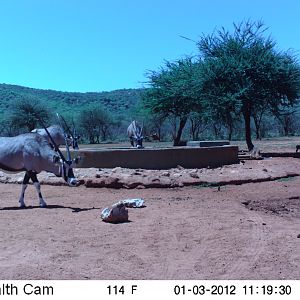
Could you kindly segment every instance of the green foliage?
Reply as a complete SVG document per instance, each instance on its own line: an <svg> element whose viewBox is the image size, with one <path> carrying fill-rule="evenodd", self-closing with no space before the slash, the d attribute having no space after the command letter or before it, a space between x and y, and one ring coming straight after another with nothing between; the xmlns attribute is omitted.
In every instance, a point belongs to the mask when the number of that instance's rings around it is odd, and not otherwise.
<svg viewBox="0 0 300 300"><path fill-rule="evenodd" d="M265 37L264 33L266 29L261 22L243 22L238 25L234 25L234 32L231 33L223 28L214 34L206 36L202 36L198 44L199 49L202 57L203 63L202 81L204 92L214 115L223 116L225 122L232 120L233 116L242 113L245 121L246 139L249 150L254 147L251 140L251 135L250 118L256 110L264 108L267 105L270 110L275 111L280 110L282 106L290 106L296 103L300 93L300 68L298 63L291 53L285 53L277 52L275 48L275 42L269 37Z"/></svg>
<svg viewBox="0 0 300 300"><path fill-rule="evenodd" d="M283 115L289 107L296 105L300 94L300 68L297 60L291 51L287 52L280 52L276 50L276 44L272 38L265 35L267 29L262 22L253 22L249 21L234 25L234 31L230 32L224 28L209 35L203 35L197 45L201 54L198 59L185 58L174 62L168 62L157 72L153 71L148 74L150 88L146 90L143 98L145 107L151 112L160 114L168 118L172 124L174 144L179 143L180 136L188 118L192 137L197 139L199 130L204 127L205 123L210 123L217 136L223 127L227 126L228 138L232 138L234 128L240 121L242 116L244 120L246 140L249 150L253 149L251 134L251 117L254 121L257 138L260 138L261 127L264 121L263 116L271 112L277 117ZM288 123L281 122L283 127Z"/></svg>
<svg viewBox="0 0 300 300"><path fill-rule="evenodd" d="M112 113L117 116L126 116L129 121L132 117L132 111L140 100L142 91L141 89L127 89L108 92L88 93L63 92L51 90L44 90L36 89L13 85L0 84L0 119L10 112L10 107L17 101L26 98L36 99L36 100L46 104L53 116L57 112L69 118L76 117L82 109L87 108L91 105L95 105Z"/></svg>
<svg viewBox="0 0 300 300"><path fill-rule="evenodd" d="M11 106L11 110L10 114L8 118L11 124L18 128L26 128L29 132L37 127L39 120L46 123L49 119L49 112L45 105L39 101L35 99L27 98L22 98L14 102Z"/></svg>
<svg viewBox="0 0 300 300"><path fill-rule="evenodd" d="M113 124L113 120L111 114L105 111L100 108L95 106L91 106L82 110L79 115L79 125L82 129L84 135L88 137L89 143L100 143L100 137L102 140L106 140L109 129Z"/></svg>
<svg viewBox="0 0 300 300"><path fill-rule="evenodd" d="M149 81L151 88L147 89L143 97L145 106L149 108L156 113L162 113L166 115L174 115L180 117L187 117L190 112L198 108L200 104L199 101L199 95L197 92L197 87L198 83L196 79L198 78L197 73L199 70L196 63L190 58L186 58L173 62L166 62L165 67L157 72L153 71L148 74Z"/></svg>
<svg viewBox="0 0 300 300"><path fill-rule="evenodd" d="M140 101L142 89L128 89L97 93L72 93L49 90L44 90L36 89L13 85L0 84L0 122L1 126L0 131L0 135L16 135L23 132L27 132L33 125L15 124L11 124L11 116L13 107L18 103L28 99L33 103L37 102L50 113L46 125L57 124L56 112L65 117L70 127L73 121L78 128L78 120L79 116L83 110L87 110L93 107L110 113L110 116L113 121L109 129L105 130L106 126L102 126L103 131L100 135L101 139L106 138L107 134L111 134L110 129L114 125L119 122L119 127L123 124L128 126L129 122L135 117L136 107ZM122 129L121 133L125 138L126 134L126 129ZM20 126L26 126L26 128L20 128Z"/></svg>
<svg viewBox="0 0 300 300"><path fill-rule="evenodd" d="M179 145L182 132L188 117L191 112L201 109L201 104L199 90L199 71L201 70L198 66L199 63L195 63L192 58L186 58L173 62L166 62L164 68L161 68L158 72L153 71L148 74L149 81L151 88L146 90L143 98L145 107L149 109L153 113L165 116L163 117L171 116L179 119L179 124L177 133L174 137L174 145Z"/></svg>
<svg viewBox="0 0 300 300"><path fill-rule="evenodd" d="M149 88L141 89L128 89L97 93L72 93L28 88L12 85L0 84L0 134L12 135L37 126L33 121L33 116L38 113L49 123L56 123L55 113L57 112L65 117L67 121L74 120L75 125L80 125L83 135L92 143L116 136L125 138L127 125L134 119L144 125L144 135L151 136L154 131L160 138L172 135L175 145L180 144L181 136L185 137L183 129L188 127L190 136L195 139L202 138L222 138L227 134L228 138L244 138L241 128L242 120L245 127L244 133L249 150L253 148L251 129L254 123L257 138L268 135L271 130L273 136L283 128L284 134L295 134L299 128L299 121L300 111L298 103L300 92L300 67L296 57L291 51L285 52L277 51L275 41L266 35L266 27L260 22L249 21L236 24L232 33L223 28L208 36L203 35L197 44L200 54L197 58L188 57L172 62L167 61L158 71L148 72ZM275 115L278 127L274 124Z"/></svg>
<svg viewBox="0 0 300 300"><path fill-rule="evenodd" d="M200 138L200 133L202 133L207 127L209 120L208 116L206 114L197 112L192 112L189 118L190 128L190 135L193 141L194 140L199 140Z"/></svg>

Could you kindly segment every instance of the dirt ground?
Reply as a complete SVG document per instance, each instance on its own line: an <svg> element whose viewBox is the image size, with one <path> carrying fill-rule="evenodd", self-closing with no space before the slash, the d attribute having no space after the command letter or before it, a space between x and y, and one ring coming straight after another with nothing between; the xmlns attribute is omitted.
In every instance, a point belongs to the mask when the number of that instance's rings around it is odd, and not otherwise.
<svg viewBox="0 0 300 300"><path fill-rule="evenodd" d="M39 208L37 195L33 186L28 187L25 198L28 209L18 209L18 199L21 185L11 183L0 183L0 279L213 279L300 279L300 159L290 158L276 158L259 161L250 161L222 168L206 170L196 170L200 177L192 176L194 186L184 186L180 184L172 188L122 188L118 189L98 187L89 188L84 184L75 188L64 186L42 184L42 190L49 208ZM113 224L103 222L100 217L102 209L126 198L144 198L146 207L142 208L129 208L129 223ZM99 172L82 170L81 179L86 182L93 179L99 180ZM187 174L176 178L187 178L188 174L195 174L195 169L189 172L180 168L167 175L161 175L169 178L180 172ZM150 175L140 170L133 175L145 178ZM8 175L1 173L2 182L11 182ZM107 176L123 171L119 170L111 171L104 170ZM222 181L223 185L217 186L217 181ZM203 180L215 185L203 184ZM237 181L236 177L246 180ZM258 181L251 183L251 179Z"/></svg>

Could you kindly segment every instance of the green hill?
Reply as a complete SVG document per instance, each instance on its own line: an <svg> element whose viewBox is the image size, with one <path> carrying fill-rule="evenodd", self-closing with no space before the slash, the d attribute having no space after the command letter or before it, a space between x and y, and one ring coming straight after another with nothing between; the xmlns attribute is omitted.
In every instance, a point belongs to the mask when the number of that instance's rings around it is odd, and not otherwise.
<svg viewBox="0 0 300 300"><path fill-rule="evenodd" d="M0 121L4 116L5 114L9 113L10 108L14 101L26 98L39 100L44 105L54 113L58 112L66 116L76 116L81 110L90 106L95 105L107 110L114 115L118 116L122 116L129 119L133 117L134 111L140 100L143 89L128 89L116 90L109 92L89 92L85 93L73 92L64 92L52 90L46 90L30 88L16 85L0 84Z"/></svg>

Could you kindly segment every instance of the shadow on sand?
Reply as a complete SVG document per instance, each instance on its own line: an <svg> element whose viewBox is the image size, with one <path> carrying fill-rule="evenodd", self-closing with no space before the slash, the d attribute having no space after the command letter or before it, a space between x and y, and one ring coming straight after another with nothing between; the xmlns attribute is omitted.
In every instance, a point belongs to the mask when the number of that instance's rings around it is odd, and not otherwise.
<svg viewBox="0 0 300 300"><path fill-rule="evenodd" d="M73 213L76 213L85 211L94 210L95 209L100 210L100 208L94 208L96 207L88 208L82 208L74 207L59 205L46 205L48 206L42 209L71 209ZM25 208L15 207L6 207L0 208L0 211L8 211L21 210L36 209L41 209L41 207L39 206L26 206Z"/></svg>

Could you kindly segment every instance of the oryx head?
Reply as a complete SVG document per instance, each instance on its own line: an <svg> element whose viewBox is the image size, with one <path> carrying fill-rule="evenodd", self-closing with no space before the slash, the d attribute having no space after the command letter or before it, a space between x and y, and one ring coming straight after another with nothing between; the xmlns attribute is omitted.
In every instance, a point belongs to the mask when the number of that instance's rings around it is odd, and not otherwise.
<svg viewBox="0 0 300 300"><path fill-rule="evenodd" d="M133 126L133 137L135 141L136 147L139 148L143 148L143 136L142 134L143 126L141 127L134 121L132 122Z"/></svg>
<svg viewBox="0 0 300 300"><path fill-rule="evenodd" d="M68 183L68 185L72 187L77 186L78 182L74 175L73 168L76 164L76 159L74 159L70 161L65 161L61 159L60 162L60 174L63 179Z"/></svg>
<svg viewBox="0 0 300 300"><path fill-rule="evenodd" d="M73 167L75 167L77 163L78 165L79 157L75 158L72 160L68 143L66 142L66 148L67 160L60 151L58 152L61 157L60 162L61 163L60 170L61 177L67 182L69 186L76 186L78 182L74 175L73 171Z"/></svg>
<svg viewBox="0 0 300 300"><path fill-rule="evenodd" d="M51 142L54 147L54 152L55 150L56 154L53 158L53 162L56 164L59 164L59 176L63 178L68 184L68 185L73 187L77 185L78 182L74 175L73 171L73 167L75 167L79 160L79 158L76 158L72 160L71 156L67 139L65 137L65 142L66 148L67 160L64 156L50 134L43 122L40 119L40 121L46 132Z"/></svg>

